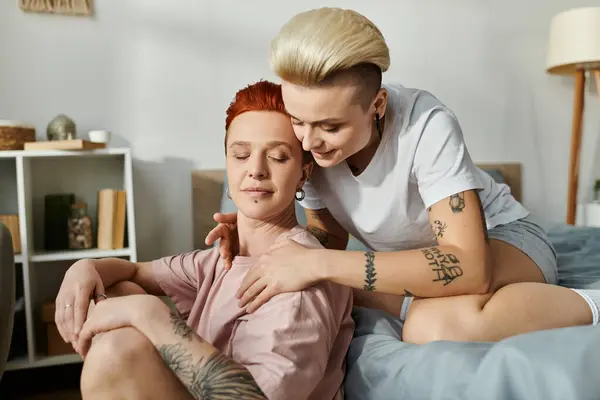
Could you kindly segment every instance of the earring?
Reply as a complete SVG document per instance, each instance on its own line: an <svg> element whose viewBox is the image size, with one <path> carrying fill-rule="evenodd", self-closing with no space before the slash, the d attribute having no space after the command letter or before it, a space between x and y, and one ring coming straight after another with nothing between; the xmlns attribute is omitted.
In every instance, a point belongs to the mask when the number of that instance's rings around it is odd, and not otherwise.
<svg viewBox="0 0 600 400"><path fill-rule="evenodd" d="M302 201L305 197L305 192L301 187L300 189L296 191L295 196L296 200L298 201Z"/></svg>
<svg viewBox="0 0 600 400"><path fill-rule="evenodd" d="M382 133L381 129L380 118L378 113L376 113L376 127L379 134L380 138L382 137Z"/></svg>
<svg viewBox="0 0 600 400"><path fill-rule="evenodd" d="M227 197L230 199L232 199L229 189L230 188L227 188L226 193Z"/></svg>

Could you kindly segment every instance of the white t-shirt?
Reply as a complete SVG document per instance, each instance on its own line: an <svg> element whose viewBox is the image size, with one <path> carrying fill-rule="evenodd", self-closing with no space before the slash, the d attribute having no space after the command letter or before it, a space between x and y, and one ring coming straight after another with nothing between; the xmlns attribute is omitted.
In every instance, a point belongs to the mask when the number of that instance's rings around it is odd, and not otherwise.
<svg viewBox="0 0 600 400"><path fill-rule="evenodd" d="M530 213L512 196L508 185L496 183L490 175L475 166L464 143L462 131L454 114L430 93L421 90L405 88L399 85L384 85L389 92L384 131L380 144L373 158L365 170L358 176L354 177L346 161L327 169L315 167L312 178L304 185L305 199L299 204L308 209L327 209L346 230L365 245L376 251L390 251L417 248L433 245L435 241L429 222L427 208L450 195L467 190L477 189L483 206L488 229L525 217Z"/></svg>

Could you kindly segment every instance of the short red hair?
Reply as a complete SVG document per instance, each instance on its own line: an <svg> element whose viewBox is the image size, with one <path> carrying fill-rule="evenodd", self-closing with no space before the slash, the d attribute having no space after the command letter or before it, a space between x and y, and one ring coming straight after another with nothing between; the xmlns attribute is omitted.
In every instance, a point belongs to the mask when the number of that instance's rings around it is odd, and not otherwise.
<svg viewBox="0 0 600 400"><path fill-rule="evenodd" d="M240 90L236 94L235 98L231 103L226 112L226 120L225 129L228 130L230 125L235 118L244 112L253 111L270 111L279 112L285 115L288 115L285 110L285 106L282 98L281 85L266 81L259 81Z"/></svg>
<svg viewBox="0 0 600 400"><path fill-rule="evenodd" d="M226 120L225 127L226 131L224 143L225 143L225 152L227 155L227 142L229 133L228 130L233 120L238 116L245 112L254 111L269 111L278 112L284 115L289 116L285 109L284 101L282 96L281 85L266 81L260 81L244 88L238 91L234 99L229 106L226 112ZM312 154L303 150L303 162L306 163L313 161Z"/></svg>

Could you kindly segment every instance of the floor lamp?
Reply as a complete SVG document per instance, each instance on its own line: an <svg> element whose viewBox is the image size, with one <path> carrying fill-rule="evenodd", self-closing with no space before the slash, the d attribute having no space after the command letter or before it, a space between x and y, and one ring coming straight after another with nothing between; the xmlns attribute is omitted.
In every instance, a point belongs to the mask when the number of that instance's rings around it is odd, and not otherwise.
<svg viewBox="0 0 600 400"><path fill-rule="evenodd" d="M581 144L586 80L586 74L591 73L595 78L598 92L600 96L600 7L584 7L558 13L551 21L548 46L547 65L547 72L551 74L575 76L575 91L573 109L569 174L566 224L575 225L576 215L578 187L580 150Z"/></svg>

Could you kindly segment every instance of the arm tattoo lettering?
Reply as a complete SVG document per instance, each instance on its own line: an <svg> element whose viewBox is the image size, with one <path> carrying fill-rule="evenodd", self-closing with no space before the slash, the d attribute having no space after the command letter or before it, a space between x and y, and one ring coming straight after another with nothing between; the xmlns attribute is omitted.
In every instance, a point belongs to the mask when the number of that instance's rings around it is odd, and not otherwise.
<svg viewBox="0 0 600 400"><path fill-rule="evenodd" d="M463 211L465 207L464 197L464 193L460 193L451 195L449 200L449 204L451 209L453 213L459 213Z"/></svg>
<svg viewBox="0 0 600 400"><path fill-rule="evenodd" d="M329 236L328 232L316 227L308 226L307 229L312 235L316 237L319 242L324 246L322 247L327 247L327 246L329 242Z"/></svg>
<svg viewBox="0 0 600 400"><path fill-rule="evenodd" d="M170 318L172 325L174 333L181 337L190 341L193 339L193 332L191 328L187 325L186 321L182 319L178 312L172 311L170 315Z"/></svg>
<svg viewBox="0 0 600 400"><path fill-rule="evenodd" d="M363 287L365 291L375 291L375 284L377 279L376 274L374 263L374 258L375 256L373 252L368 251L364 253L366 258L365 273L365 283Z"/></svg>
<svg viewBox="0 0 600 400"><path fill-rule="evenodd" d="M450 253L443 253L438 247L433 247L431 248L423 249L422 252L427 260L433 271L436 275L432 282L443 282L444 286L448 285L456 279L462 276L463 272L460 266L460 262L456 256Z"/></svg>
<svg viewBox="0 0 600 400"><path fill-rule="evenodd" d="M443 238L443 235L447 227L447 224L440 221L436 219L432 225L432 229L436 239Z"/></svg>

